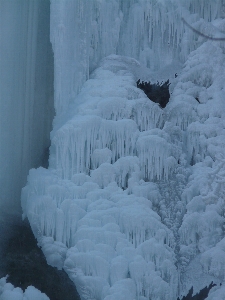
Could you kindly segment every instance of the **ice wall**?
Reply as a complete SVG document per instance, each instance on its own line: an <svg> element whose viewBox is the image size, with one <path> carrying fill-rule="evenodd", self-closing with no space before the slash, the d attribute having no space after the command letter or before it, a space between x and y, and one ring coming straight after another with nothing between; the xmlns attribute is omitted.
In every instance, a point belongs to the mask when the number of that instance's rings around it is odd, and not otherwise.
<svg viewBox="0 0 225 300"><path fill-rule="evenodd" d="M27 216L33 231L50 265L64 269L75 284L82 299L121 300L133 299L144 300L150 299L176 300L178 279L175 265L174 242L173 232L164 226L159 215L151 208L160 201L160 195L156 184L148 181L161 180L166 181L174 175L177 165L179 146L173 145L168 133L161 129L163 116L161 108L149 100L142 90L136 88L136 78L132 71L140 67L136 60L115 55L111 55L104 59L85 84L77 100L81 104L72 111L73 117L68 116L67 122L52 134L52 142L51 161L49 169L40 168L30 170L27 186L22 190L22 204L24 216Z"/></svg>
<svg viewBox="0 0 225 300"><path fill-rule="evenodd" d="M223 22L219 19L214 22L207 23L219 17L222 1L200 0L135 0L131 1L117 0L88 0L61 1L51 0L51 36L55 57L55 106L57 114L52 135L51 163L49 170L41 168L30 171L27 186L23 189L22 200L24 216L27 216L49 264L66 270L70 277L77 285L83 299L125 300L130 299L176 299L178 295L186 294L193 283L196 292L215 279L224 280L224 230L224 155L219 165L217 155L224 152L223 96L224 84L223 76L224 48L210 44L184 26L181 20L182 16L197 29L214 35L220 22L220 28L223 32ZM157 70L175 60L187 63L179 75L169 104L163 112L136 88L137 77L134 69L140 65L132 58L123 57L129 55L136 58L152 70ZM124 56L109 55L92 74L87 82L83 85L101 58L112 53L120 54ZM65 112L71 103L70 111Z"/></svg>
<svg viewBox="0 0 225 300"><path fill-rule="evenodd" d="M54 112L53 105L53 53L49 38L50 14L50 2L47 0L37 0L33 1L25 0L1 0L0 5L0 122L0 212L6 205L18 210L21 207L19 202L21 189L25 183L28 170L33 167L42 165L44 159L45 150L49 145L49 133L51 129Z"/></svg>
<svg viewBox="0 0 225 300"><path fill-rule="evenodd" d="M56 113L66 109L80 90L82 85L89 78L89 73L94 70L100 60L110 54L115 54L133 57L145 65L152 70L157 70L176 60L183 62L187 59L188 54L199 45L198 37L189 29L187 29L182 21L182 16L192 24L198 21L202 18L207 22L212 20L219 16L222 11L221 7L222 3L220 0L211 0L207 1L203 0L166 0L162 1L148 0L114 0L108 1L104 0L100 1L78 0L74 1L68 0L51 0L51 40L53 47L55 58L55 103Z"/></svg>

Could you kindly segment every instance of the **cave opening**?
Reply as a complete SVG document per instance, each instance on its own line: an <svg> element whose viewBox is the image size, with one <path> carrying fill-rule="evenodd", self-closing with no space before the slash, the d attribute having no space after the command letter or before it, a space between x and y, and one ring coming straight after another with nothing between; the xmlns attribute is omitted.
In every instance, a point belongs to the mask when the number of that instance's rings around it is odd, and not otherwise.
<svg viewBox="0 0 225 300"><path fill-rule="evenodd" d="M160 82L154 83L141 81L140 78L137 82L137 87L144 91L144 92L150 100L154 102L159 104L161 108L165 108L170 98L169 88L170 84L169 80L159 83Z"/></svg>

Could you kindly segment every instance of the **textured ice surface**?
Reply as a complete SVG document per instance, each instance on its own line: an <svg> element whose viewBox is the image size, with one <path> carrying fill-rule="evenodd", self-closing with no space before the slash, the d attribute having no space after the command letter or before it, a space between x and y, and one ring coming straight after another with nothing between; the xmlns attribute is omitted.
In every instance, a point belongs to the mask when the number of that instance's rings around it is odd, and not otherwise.
<svg viewBox="0 0 225 300"><path fill-rule="evenodd" d="M131 299L173 300L186 293L194 285L194 293L213 282L224 282L224 201L225 167L224 80L224 44L206 40L186 29L177 16L183 16L197 29L213 35L224 29L224 19L219 19L220 1L175 1L132 1L128 4L123 1L94 1L88 6L86 1L52 1L52 40L55 53L56 87L55 105L57 113L53 128L49 170L42 168L30 171L27 184L22 193L22 207L43 250L49 263L60 269L64 268L77 287L82 299L126 300ZM163 71L152 72L161 66L157 54L162 58L162 64L171 63L166 74L173 74L173 60L177 59L185 63L177 78L172 81L170 101L164 110L147 98L143 91L136 87L136 82L142 72L156 81L159 74L162 78ZM222 297L223 286L212 289L209 298ZM141 60L151 69L147 72L135 59ZM112 53L123 54L127 56L110 55L99 62L101 58ZM98 67L89 77L89 71L94 69L97 63Z"/></svg>
<svg viewBox="0 0 225 300"><path fill-rule="evenodd" d="M3 300L49 300L49 299L45 294L40 292L39 290L32 286L27 287L27 288L23 294L23 292L21 288L15 288L11 283L7 283L6 281L6 277L0 279L0 299Z"/></svg>
<svg viewBox="0 0 225 300"><path fill-rule="evenodd" d="M221 34L216 25L209 23L222 15L222 2L218 0L137 0L126 1L122 0L100 1L78 0L74 1L66 0L51 0L51 41L53 46L55 61L55 104L56 112L59 113L67 108L68 104L72 103L74 98L78 93L90 74L98 65L101 59L111 54L115 54L133 57L142 63L144 67L137 71L142 80L167 80L171 74L169 65L173 66L174 75L180 62L185 62L190 52L202 43L202 37L198 38L191 30L187 29L181 18L183 17L198 29L207 34L214 35ZM151 71L162 70L157 78L151 75ZM146 78L146 69L148 74Z"/></svg>
<svg viewBox="0 0 225 300"><path fill-rule="evenodd" d="M202 89L194 84L194 77L188 77L189 83L185 82L186 66L181 74L181 79L175 87L171 101L163 114L159 106L150 102L146 96L138 91L132 68L134 63L138 69L138 64L135 60L117 56L110 56L102 61L101 65L86 83L78 97L79 104L68 121L52 134L51 163L49 170L43 169L31 170L28 179L28 185L23 189L22 205L49 263L59 268L64 268L75 283L81 296L105 299L116 299L119 287L122 294L128 296L127 283L132 284L137 298L143 297L155 299L174 299L180 294L185 294L193 284L195 293L212 281L219 282L224 279L223 256L223 205L224 167L223 144L218 144L224 134L223 119L216 117L211 108L209 117L201 117L200 105L207 106L207 101L201 104L191 98ZM171 109L175 110L179 117L179 109L176 105L188 91L190 95L186 102L194 105L193 119L189 119L185 127L174 118L175 113L170 114ZM149 101L162 121L154 122L154 114L150 120L151 129L138 126L138 121L135 117L146 103L148 108ZM200 130L206 139L211 139L210 148L204 147L204 153L200 153L205 140L196 134L194 141L189 138L191 130L195 132ZM122 99L122 107L129 107L123 115L118 115L118 107L112 105L117 96ZM207 90L212 90L220 76L215 69L215 80ZM103 104L105 100L110 107L111 116ZM213 147L214 155L209 151ZM194 277L202 279L193 281Z"/></svg>
<svg viewBox="0 0 225 300"><path fill-rule="evenodd" d="M208 298L207 296L206 300L215 300L219 299L220 300L224 300L225 298L225 288L223 284L222 286L213 288L210 292Z"/></svg>
<svg viewBox="0 0 225 300"><path fill-rule="evenodd" d="M102 62L100 67L92 74L92 78L86 82L79 96L82 100L71 118L52 135L51 164L49 170L43 169L31 170L28 179L28 185L23 189L22 204L49 264L65 269L76 284L79 292L85 300L85 293L97 298L114 299L120 289L121 297L136 297L147 296L158 297L160 283L160 299L174 299L177 294L178 277L175 265L174 242L173 232L162 223L160 217L152 208L152 202L156 205L160 197L157 187L148 180L156 179L169 180L178 164L179 145L174 145L166 132L156 127L163 123L154 121L162 118L162 109L156 104L151 102L136 86L136 80L132 72L133 65L139 66L135 60L116 56L110 56ZM139 119L135 115L142 115L143 107L149 108L150 104L154 109L154 115L148 116L151 129L138 126ZM121 99L127 115L117 115L118 107L112 105L117 98ZM104 102L109 104L111 115L109 115ZM105 77L106 71L109 76ZM129 284L133 287L128 289Z"/></svg>

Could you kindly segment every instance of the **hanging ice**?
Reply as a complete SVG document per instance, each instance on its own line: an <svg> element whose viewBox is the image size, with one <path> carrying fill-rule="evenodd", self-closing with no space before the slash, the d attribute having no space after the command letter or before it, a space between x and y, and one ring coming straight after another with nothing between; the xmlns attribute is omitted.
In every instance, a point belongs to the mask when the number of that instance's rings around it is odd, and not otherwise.
<svg viewBox="0 0 225 300"><path fill-rule="evenodd" d="M51 138L50 166L48 170L41 168L30 171L27 184L22 193L22 207L43 250L49 263L59 268L64 268L77 287L82 299L122 300L126 299L151 300L161 299L172 300L187 293L192 284L196 293L212 280L224 280L223 267L219 268L224 256L223 242L224 236L224 129L224 45L198 37L181 22L182 16L200 31L209 30L213 35L224 28L224 20L220 18L221 1L150 1L145 0L119 1L53 1L51 15L51 37L55 55L55 107L57 113ZM138 79L150 78L155 83L165 72L171 81L171 100L163 111L157 104L150 101L136 85ZM174 69L177 60L181 63L186 62L176 79ZM212 292L210 297L221 293L219 289ZM201 279L195 281L190 274L194 276Z"/></svg>
<svg viewBox="0 0 225 300"><path fill-rule="evenodd" d="M22 202L23 208L31 223L49 263L60 268L65 265L68 274L73 274L72 268L80 270L75 277L71 275L76 284L86 286L86 280L93 280L93 286L94 291L88 291L101 298L104 290L105 296L113 290L107 291L109 284L116 284L127 277L129 272L136 278L130 269L132 265L133 255L127 260L127 250L139 254L138 246L150 239L156 242L157 247L152 249L152 253L145 264L151 262L154 267L156 280L168 280L173 275L173 284L178 285L173 250L174 242L173 233L161 223L160 218L152 209L151 201L156 202L156 191L146 190L145 185L139 185L139 192L141 196L135 196L126 192L133 187L128 188L134 177L139 181L146 176L142 172L144 152L139 151L139 140L145 133L139 131L136 121L135 113L113 120L106 114L106 119L104 113L104 106L98 106L99 101L109 103L108 98L112 101L121 95L124 105L139 114L139 102L148 104L149 100L135 86L135 78L132 72L132 65L135 60L113 56L103 62L102 66L93 74L91 79L86 84L79 97L83 97L83 102L77 108L77 113L66 123L54 133L52 148L52 162L49 170L39 169L37 171L31 170L28 180L28 186L24 188ZM161 152L163 159L161 164L157 149L152 151L150 162L152 178L162 177L167 179L175 168L163 167L164 159L170 160L173 153L171 143L166 133L162 131L161 138L165 144L156 145ZM115 267L110 267L112 258L120 257L126 266L126 271L121 268L121 275L115 275ZM169 250L172 260L170 268L175 270L174 274L161 265L164 258L159 256ZM166 284L165 291L171 288L170 297L174 297L177 293L173 286ZM160 135L161 129L152 129L149 133L156 137ZM106 247L112 255L102 258ZM105 80L105 71L112 74ZM146 251L141 248L141 255L148 255ZM144 290L138 290L138 295L143 296ZM149 144L149 149L154 149L155 145ZM104 88L107 93L110 88L111 93L105 95ZM152 116L151 124L154 124L154 116ZM116 86L120 81L120 90ZM132 90L132 99L128 99ZM99 278L99 285L94 283ZM126 75L121 74L121 68ZM113 109L111 114L116 115ZM155 271L160 270L160 275ZM160 124L156 122L155 126Z"/></svg>

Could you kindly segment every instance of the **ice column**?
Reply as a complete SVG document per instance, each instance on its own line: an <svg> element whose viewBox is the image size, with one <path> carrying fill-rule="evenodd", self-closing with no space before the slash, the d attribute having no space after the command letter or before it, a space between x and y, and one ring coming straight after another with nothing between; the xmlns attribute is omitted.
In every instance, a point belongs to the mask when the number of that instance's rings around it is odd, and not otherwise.
<svg viewBox="0 0 225 300"><path fill-rule="evenodd" d="M53 55L49 37L49 30L50 5L49 1L43 0L27 1L29 0L1 0L0 5L0 115L0 187L1 191L0 198L0 211L7 205L13 206L16 210L21 206L19 201L21 189L25 184L28 171L31 167L36 167L42 164L44 157L44 151L49 145L49 133L51 129L54 112L53 107Z"/></svg>

